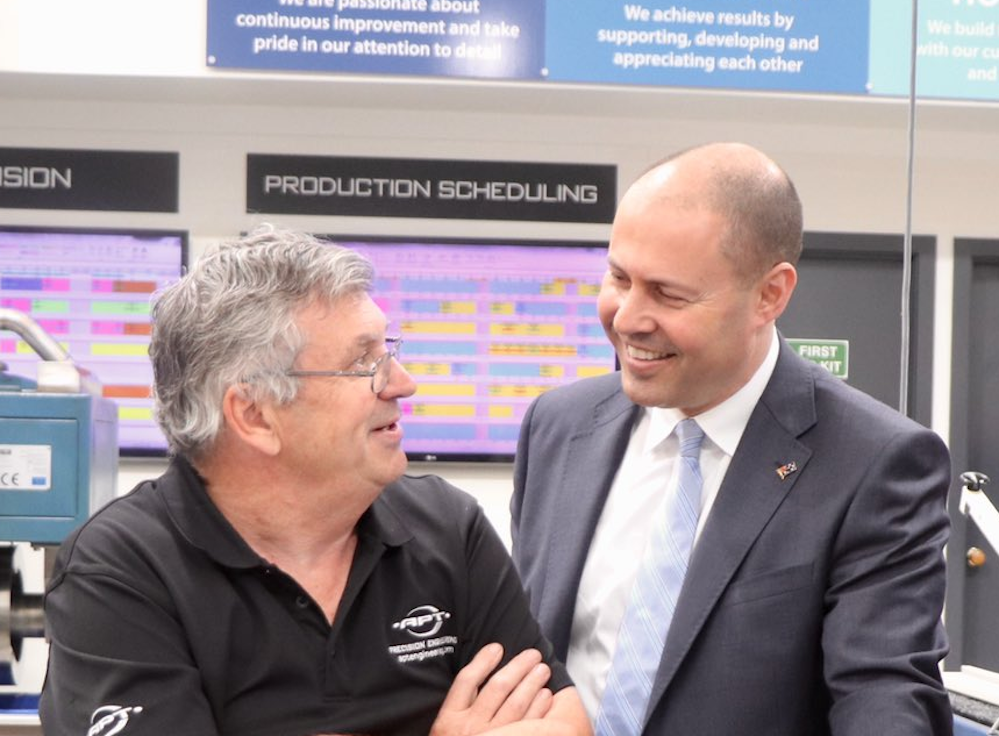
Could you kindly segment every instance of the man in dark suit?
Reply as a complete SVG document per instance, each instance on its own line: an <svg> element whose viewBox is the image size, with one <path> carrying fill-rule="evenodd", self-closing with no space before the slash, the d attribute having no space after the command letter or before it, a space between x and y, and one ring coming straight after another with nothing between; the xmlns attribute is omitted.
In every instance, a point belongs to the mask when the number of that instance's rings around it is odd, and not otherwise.
<svg viewBox="0 0 999 736"><path fill-rule="evenodd" d="M599 735L608 734L799 736L951 734L952 716L938 668L947 646L940 622L945 586L943 548L949 534L945 503L950 471L948 451L935 434L842 382L790 350L774 327L794 291L802 234L801 204L790 180L772 160L749 146L724 142L687 150L651 168L625 193L615 218L598 309L622 370L541 395L524 419L517 459L512 513L514 556L540 623L572 674ZM632 726L616 727L605 695L619 665L618 646L636 584L656 519L682 484L675 428L685 418L693 418L705 435L699 450L699 498L694 504L695 539L666 630Z"/></svg>

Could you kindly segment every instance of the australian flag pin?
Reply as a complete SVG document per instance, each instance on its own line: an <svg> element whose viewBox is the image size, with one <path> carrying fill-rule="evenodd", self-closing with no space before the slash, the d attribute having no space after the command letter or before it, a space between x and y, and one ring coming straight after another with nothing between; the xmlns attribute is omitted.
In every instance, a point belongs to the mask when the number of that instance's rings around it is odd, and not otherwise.
<svg viewBox="0 0 999 736"><path fill-rule="evenodd" d="M776 469L776 473L781 481L785 480L789 475L797 471L798 467L794 461L791 461L777 468Z"/></svg>

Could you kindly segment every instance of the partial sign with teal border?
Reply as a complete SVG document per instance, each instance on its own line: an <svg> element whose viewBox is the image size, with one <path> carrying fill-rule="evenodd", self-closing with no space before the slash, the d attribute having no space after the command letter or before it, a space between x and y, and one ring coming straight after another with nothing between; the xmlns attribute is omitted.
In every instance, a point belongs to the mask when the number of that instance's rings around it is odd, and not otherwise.
<svg viewBox="0 0 999 736"><path fill-rule="evenodd" d="M840 339L790 339L786 341L799 355L825 368L833 375L844 380L849 377L849 341Z"/></svg>
<svg viewBox="0 0 999 736"><path fill-rule="evenodd" d="M920 0L918 7L916 90L919 97L990 100L999 99L999 0ZM911 47L908 28L902 21L903 15L912 18L908 7L902 14L897 0L872 0L871 17L871 93L879 95L907 95L910 85L909 62Z"/></svg>

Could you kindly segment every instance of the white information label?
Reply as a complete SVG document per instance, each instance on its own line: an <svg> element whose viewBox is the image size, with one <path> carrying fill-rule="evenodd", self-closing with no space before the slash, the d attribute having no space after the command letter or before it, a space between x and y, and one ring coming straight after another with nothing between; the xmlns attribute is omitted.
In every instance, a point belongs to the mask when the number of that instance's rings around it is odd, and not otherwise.
<svg viewBox="0 0 999 736"><path fill-rule="evenodd" d="M51 489L52 462L52 448L48 445L22 445L0 444L0 491L47 491Z"/></svg>

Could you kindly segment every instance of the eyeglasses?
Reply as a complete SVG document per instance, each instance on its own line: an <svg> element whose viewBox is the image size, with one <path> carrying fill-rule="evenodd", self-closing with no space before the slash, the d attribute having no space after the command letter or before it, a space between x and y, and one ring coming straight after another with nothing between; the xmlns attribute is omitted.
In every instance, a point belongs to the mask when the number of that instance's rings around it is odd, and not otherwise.
<svg viewBox="0 0 999 736"><path fill-rule="evenodd" d="M351 371L323 370L292 370L286 371L286 376L297 377L321 377L325 376L342 377L371 377L371 391L377 395L386 389L390 377L392 360L398 358L403 342L402 337L386 337L385 342L387 350L375 360L368 369Z"/></svg>

